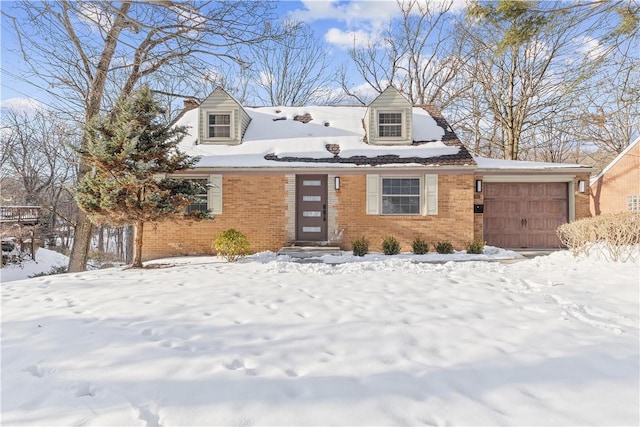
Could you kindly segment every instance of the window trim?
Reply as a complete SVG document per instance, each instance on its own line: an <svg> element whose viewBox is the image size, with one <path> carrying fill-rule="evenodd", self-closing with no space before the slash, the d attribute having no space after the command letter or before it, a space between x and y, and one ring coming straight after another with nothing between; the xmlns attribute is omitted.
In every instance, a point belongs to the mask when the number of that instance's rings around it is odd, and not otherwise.
<svg viewBox="0 0 640 427"><path fill-rule="evenodd" d="M630 212L640 212L640 195L627 195L627 211Z"/></svg>
<svg viewBox="0 0 640 427"><path fill-rule="evenodd" d="M425 202L424 197L424 180L422 176L380 176L379 183L379 215L384 216L423 216L423 207ZM384 196L418 197L418 213L384 213ZM384 193L384 180L388 179L417 179L419 185L418 190L418 194L414 195L389 195Z"/></svg>
<svg viewBox="0 0 640 427"><path fill-rule="evenodd" d="M217 141L224 142L231 141L235 140L235 115L234 110L206 110L204 113L204 140L206 141L219 142ZM218 137L210 136L210 126L223 126L221 125L209 125L209 119L211 115L229 115L229 137Z"/></svg>
<svg viewBox="0 0 640 427"><path fill-rule="evenodd" d="M203 180L207 182L207 188L205 192L195 195L198 196L207 196L204 200L206 203L206 210L210 210L210 205L209 201L210 197L208 186L209 182L209 176L205 175L201 176L179 176L177 177L183 180ZM185 207L185 212L189 213L189 207L196 203L195 202ZM201 204L203 203L198 203Z"/></svg>
<svg viewBox="0 0 640 427"><path fill-rule="evenodd" d="M202 179L207 181L207 209L210 214L222 214L223 192L223 174L201 174L199 175L175 175L176 178L185 179Z"/></svg>
<svg viewBox="0 0 640 427"><path fill-rule="evenodd" d="M397 141L406 139L406 115L404 109L376 109L375 113L376 131L376 140L382 140ZM380 114L400 114L400 118L401 122L398 124L380 124ZM380 126L400 126L400 136L380 136Z"/></svg>

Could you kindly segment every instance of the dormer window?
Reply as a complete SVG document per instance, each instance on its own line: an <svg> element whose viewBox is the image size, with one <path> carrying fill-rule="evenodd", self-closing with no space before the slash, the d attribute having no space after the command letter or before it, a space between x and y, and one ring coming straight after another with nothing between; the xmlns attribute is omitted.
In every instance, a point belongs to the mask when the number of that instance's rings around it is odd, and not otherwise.
<svg viewBox="0 0 640 427"><path fill-rule="evenodd" d="M403 138L403 124L404 114L400 111L378 111L378 138L384 139L385 138Z"/></svg>
<svg viewBox="0 0 640 427"><path fill-rule="evenodd" d="M232 116L231 112L211 112L207 114L208 118L208 138L226 138L224 139L232 138Z"/></svg>

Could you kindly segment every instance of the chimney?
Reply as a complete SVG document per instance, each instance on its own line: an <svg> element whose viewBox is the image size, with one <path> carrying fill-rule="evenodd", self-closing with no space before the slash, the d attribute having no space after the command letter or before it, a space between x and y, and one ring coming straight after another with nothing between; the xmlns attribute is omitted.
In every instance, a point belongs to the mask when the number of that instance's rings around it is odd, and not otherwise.
<svg viewBox="0 0 640 427"><path fill-rule="evenodd" d="M190 110L198 107L198 103L195 99L191 98L187 98L189 99L184 99L184 110Z"/></svg>

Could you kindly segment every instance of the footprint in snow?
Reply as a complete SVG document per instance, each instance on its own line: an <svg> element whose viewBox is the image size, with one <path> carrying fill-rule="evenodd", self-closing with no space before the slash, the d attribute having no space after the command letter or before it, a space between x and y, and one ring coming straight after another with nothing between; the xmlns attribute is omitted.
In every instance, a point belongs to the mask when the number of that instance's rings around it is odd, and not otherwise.
<svg viewBox="0 0 640 427"><path fill-rule="evenodd" d="M33 376L40 378L44 377L44 372L36 363L25 368L24 370L28 372Z"/></svg>

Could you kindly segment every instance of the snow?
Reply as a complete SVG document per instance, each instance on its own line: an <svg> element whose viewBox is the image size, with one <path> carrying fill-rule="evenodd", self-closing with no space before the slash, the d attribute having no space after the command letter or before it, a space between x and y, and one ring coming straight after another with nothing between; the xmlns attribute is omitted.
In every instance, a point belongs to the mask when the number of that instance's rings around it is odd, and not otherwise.
<svg viewBox="0 0 640 427"><path fill-rule="evenodd" d="M479 169L553 169L576 168L582 168L589 169L592 167L578 164L560 163L525 161L513 160L495 159L479 157L474 156L474 157Z"/></svg>
<svg viewBox="0 0 640 427"><path fill-rule="evenodd" d="M0 269L0 283L4 283L12 281L25 279L36 274L47 273L57 267L67 266L70 259L66 256L57 252L43 248L36 249L36 261L29 259L17 264L9 264L5 267Z"/></svg>
<svg viewBox="0 0 640 427"><path fill-rule="evenodd" d="M413 122L414 141L432 141L416 146L374 146L364 142L365 133L362 121L367 107L309 106L311 107L245 107L245 111L250 115L251 121L239 145L211 144L198 144L198 109L188 110L175 124L188 127L190 133L181 143L180 147L187 154L201 157L198 167L283 167L281 162L263 159L266 154L274 154L280 157L290 157L322 159L331 158L335 156L325 148L327 144L338 144L340 148L340 157L392 155L427 158L457 154L460 148L448 146L441 141L444 131L426 111L420 108L413 108ZM286 162L287 167L327 167L327 163L319 162ZM312 121L305 123L293 120L296 115L311 114ZM331 167L354 167L351 163L331 163Z"/></svg>
<svg viewBox="0 0 640 427"><path fill-rule="evenodd" d="M214 257L173 258L154 261L157 267L143 270L117 268L51 276L2 283L2 422L6 425L160 425L165 426L222 425L639 425L639 313L640 259L615 264L596 257L574 258L566 251L519 262L486 262L507 254L495 249L484 261L425 263L406 255L353 261L347 256L316 263L300 263L264 252L231 264Z"/></svg>

